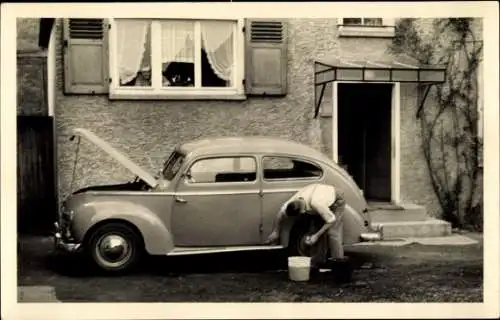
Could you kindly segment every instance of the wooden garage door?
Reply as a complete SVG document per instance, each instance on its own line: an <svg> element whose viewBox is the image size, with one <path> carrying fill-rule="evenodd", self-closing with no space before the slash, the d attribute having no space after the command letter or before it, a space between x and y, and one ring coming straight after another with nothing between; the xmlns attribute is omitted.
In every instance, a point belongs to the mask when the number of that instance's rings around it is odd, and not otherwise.
<svg viewBox="0 0 500 320"><path fill-rule="evenodd" d="M17 207L17 220L18 232L22 233L39 234L43 234L51 231L53 223L57 216L57 205L55 175L54 150L53 127L53 118L45 116L17 116L17 160L18 164L17 175Z"/></svg>

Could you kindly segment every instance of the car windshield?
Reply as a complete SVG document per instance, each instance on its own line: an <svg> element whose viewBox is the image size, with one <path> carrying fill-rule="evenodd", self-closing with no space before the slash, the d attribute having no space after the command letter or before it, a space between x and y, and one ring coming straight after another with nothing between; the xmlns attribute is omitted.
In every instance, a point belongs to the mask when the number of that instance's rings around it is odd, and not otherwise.
<svg viewBox="0 0 500 320"><path fill-rule="evenodd" d="M185 156L181 153L174 151L169 157L165 163L163 171L163 178L166 180L170 181L176 176L180 169L184 160Z"/></svg>

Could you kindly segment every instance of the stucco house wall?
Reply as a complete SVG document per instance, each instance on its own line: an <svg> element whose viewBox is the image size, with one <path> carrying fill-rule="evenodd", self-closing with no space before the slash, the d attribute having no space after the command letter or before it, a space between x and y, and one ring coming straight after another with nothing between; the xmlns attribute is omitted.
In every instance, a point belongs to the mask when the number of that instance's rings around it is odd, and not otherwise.
<svg viewBox="0 0 500 320"><path fill-rule="evenodd" d="M46 52L39 48L38 43L39 18L18 18L16 22L17 32L17 69L17 115L42 116L47 115L47 100L46 83L47 85L46 67L47 63L46 58Z"/></svg>
<svg viewBox="0 0 500 320"><path fill-rule="evenodd" d="M84 142L79 150L80 160L75 174L77 178L71 187L72 174L75 151L75 143L68 141L71 128L84 127L92 131L126 153L135 161L146 168L152 168L148 156L155 168L159 168L174 146L185 141L202 137L221 135L268 135L282 137L313 145L327 154L329 148L321 140L321 119L313 120L313 71L311 58L323 52L333 54L338 53L338 44L336 40L336 19L293 19L289 21L288 32L288 93L284 98L264 97L254 97L241 101L111 101L105 96L64 96L63 91L62 21L58 19L56 23L56 42L57 88L55 112L57 128L58 164L60 197L66 196L71 189L91 184L122 181L131 177L129 172L122 168L106 155Z"/></svg>
<svg viewBox="0 0 500 320"><path fill-rule="evenodd" d="M338 56L349 59L368 58L381 61L392 59L388 50L390 38L340 37L338 30L338 19L288 19L288 94L283 97L249 97L243 101L112 101L105 95L63 95L64 77L62 47L62 20L57 18L55 27L56 57L56 90L55 113L57 129L59 192L60 200L71 191L90 184L119 182L131 178L131 174L102 152L84 142L80 145L78 166L73 173L76 144L70 141L70 130L76 127L84 127L92 131L126 153L136 162L148 169L159 168L174 146L185 141L202 137L224 135L269 135L283 137L311 145L332 157L332 119L328 109L331 104L331 92L327 91L320 118L313 119L314 99L314 75L313 62L314 58L326 56ZM426 165L421 150L420 130L414 116L417 109L417 87L413 84L400 84L400 187L401 201L424 205L430 215L439 215L440 209L430 183Z"/></svg>
<svg viewBox="0 0 500 320"><path fill-rule="evenodd" d="M401 91L401 194L403 200L414 203L424 205L430 215L439 217L443 212L431 184L429 173L422 149L422 140L420 122L416 117L418 106L417 89L416 85L410 84L401 84ZM434 18L417 19L416 24L418 32L423 38L432 36ZM482 41L483 37L483 22L481 18L477 18L472 21L471 29L474 35L474 41ZM433 90L431 90L425 102L425 108L428 112L432 112L438 108L435 95ZM450 34L441 34L440 38L444 47L449 46L452 41L457 40ZM448 174L453 177L456 164L453 157L447 157L447 166L449 170ZM475 201L482 201L482 173L480 173L479 181ZM453 126L452 117L444 115L443 125L445 129ZM479 104L478 126L482 126L483 119L481 114L483 106ZM479 92L479 96L483 96L484 92ZM481 86L476 88L481 90ZM478 73L478 77L482 76Z"/></svg>
<svg viewBox="0 0 500 320"><path fill-rule="evenodd" d="M16 35L17 49L17 53L34 52L40 51L38 44L39 24L39 18L17 18L16 22L17 36Z"/></svg>

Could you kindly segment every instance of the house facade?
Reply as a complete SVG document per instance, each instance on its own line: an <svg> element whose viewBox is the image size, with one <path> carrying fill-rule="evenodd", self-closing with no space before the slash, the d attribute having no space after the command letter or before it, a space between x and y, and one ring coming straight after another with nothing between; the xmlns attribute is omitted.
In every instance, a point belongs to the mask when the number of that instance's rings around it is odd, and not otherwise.
<svg viewBox="0 0 500 320"><path fill-rule="evenodd" d="M17 114L17 228L19 233L38 233L47 231L52 227L57 211L57 199L54 145L55 128L54 123L54 111L48 107L54 107L52 101L54 90L49 90L48 83L48 70L47 51L39 48L39 32L40 18L26 18L17 20L17 103L16 108Z"/></svg>
<svg viewBox="0 0 500 320"><path fill-rule="evenodd" d="M54 111L56 127L58 194L60 200L78 188L94 184L119 182L132 178L129 172L95 147L83 141L79 148L70 139L72 129L82 127L90 130L124 152L134 161L149 170L158 169L176 145L189 140L213 136L256 135L277 136L312 145L343 165L361 187L370 202L420 205L432 216L440 215L440 207L432 189L421 146L419 125L415 118L419 96L417 88L421 75L414 81L401 81L395 76L388 80L374 81L354 80L347 75L342 79L338 68L336 81L330 82L322 89L315 74L315 61L340 61L345 66L358 66L360 62L376 64L375 72L389 72L396 65L419 70L418 66L390 53L389 47L395 32L395 20L382 18L344 18L312 19L238 19L229 21L189 20L95 19L55 19L48 51L48 71L54 100L49 103ZM79 160L75 170L74 164L76 153Z"/></svg>

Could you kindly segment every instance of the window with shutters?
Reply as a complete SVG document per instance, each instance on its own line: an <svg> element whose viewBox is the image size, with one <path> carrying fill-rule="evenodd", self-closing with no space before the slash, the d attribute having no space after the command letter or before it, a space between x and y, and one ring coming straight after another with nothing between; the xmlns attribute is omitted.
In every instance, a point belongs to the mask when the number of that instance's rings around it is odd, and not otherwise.
<svg viewBox="0 0 500 320"><path fill-rule="evenodd" d="M339 19L339 35L343 37L393 37L395 32L395 19L391 18L373 17L344 17Z"/></svg>
<svg viewBox="0 0 500 320"><path fill-rule="evenodd" d="M283 96L287 91L287 24L285 20L271 19L200 20L184 19L143 19L118 18L114 19L65 19L65 72L66 94L90 94L107 93L113 99L243 99L248 95Z"/></svg>
<svg viewBox="0 0 500 320"><path fill-rule="evenodd" d="M196 98L200 95L208 97L225 95L230 96L243 94L243 25L236 20L176 20L114 19L111 28L111 90L116 97L121 95L152 96L192 96Z"/></svg>

